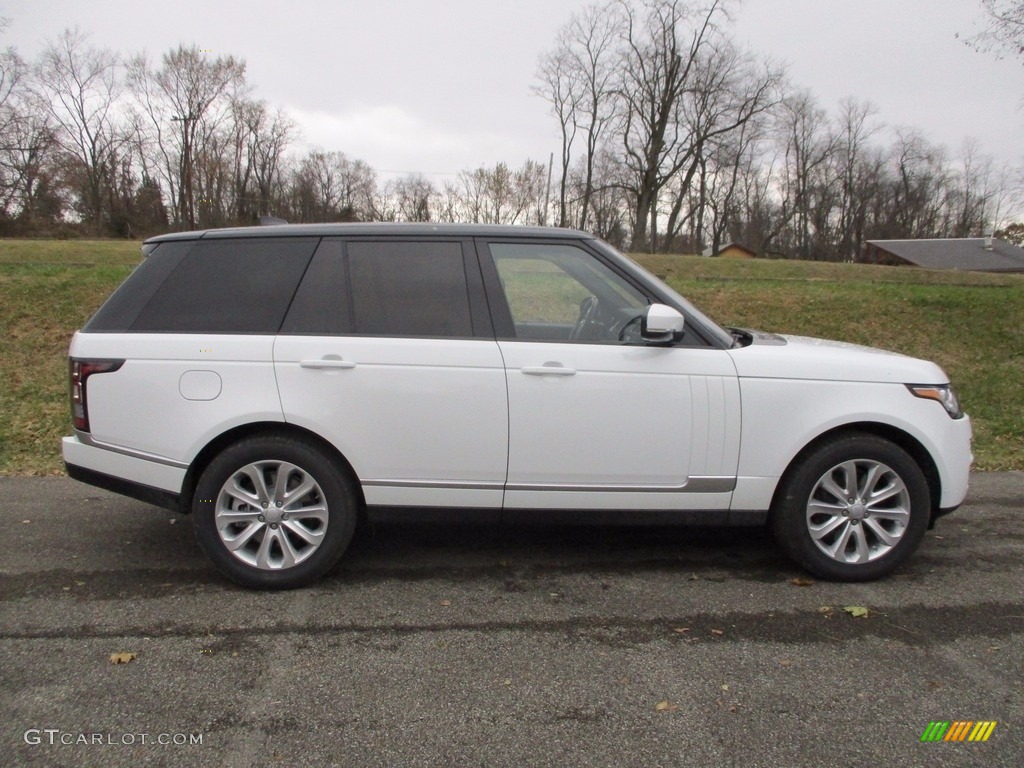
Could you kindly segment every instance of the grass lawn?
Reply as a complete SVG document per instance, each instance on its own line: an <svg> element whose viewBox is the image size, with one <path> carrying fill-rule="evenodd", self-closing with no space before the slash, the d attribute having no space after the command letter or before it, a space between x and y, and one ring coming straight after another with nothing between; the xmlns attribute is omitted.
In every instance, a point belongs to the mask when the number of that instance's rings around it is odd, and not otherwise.
<svg viewBox="0 0 1024 768"><path fill-rule="evenodd" d="M50 474L62 471L59 437L71 431L67 386L67 349L73 331L81 326L141 259L140 243L119 241L0 241L0 353L0 414L0 474Z"/></svg>
<svg viewBox="0 0 1024 768"><path fill-rule="evenodd" d="M918 269L799 262L719 260L677 256L638 256L634 257L722 324L829 338L879 347L937 361L950 374L974 423L976 466L981 469L1024 469L1024 400L1020 395L1024 371L1024 277L926 271ZM0 474L49 474L61 472L59 437L70 432L66 356L70 337L141 259L138 241L0 241L0 415Z"/></svg>

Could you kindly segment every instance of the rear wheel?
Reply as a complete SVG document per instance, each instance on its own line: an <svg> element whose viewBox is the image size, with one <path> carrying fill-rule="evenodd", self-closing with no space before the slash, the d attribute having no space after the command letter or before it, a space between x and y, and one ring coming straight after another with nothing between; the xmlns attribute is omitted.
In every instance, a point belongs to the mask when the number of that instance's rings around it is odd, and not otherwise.
<svg viewBox="0 0 1024 768"><path fill-rule="evenodd" d="M291 437L268 435L249 437L225 449L208 466L199 479L193 501L193 521L199 544L220 572L243 587L267 589L283 589L304 586L320 578L338 561L351 539L356 522L358 501L350 480L314 443Z"/></svg>
<svg viewBox="0 0 1024 768"><path fill-rule="evenodd" d="M865 581L887 575L907 559L919 545L927 528L931 510L930 492L924 474L911 456L894 443L873 435L852 433L825 442L808 454L784 479L772 510L773 529L780 546L803 567L822 578L845 581Z"/></svg>

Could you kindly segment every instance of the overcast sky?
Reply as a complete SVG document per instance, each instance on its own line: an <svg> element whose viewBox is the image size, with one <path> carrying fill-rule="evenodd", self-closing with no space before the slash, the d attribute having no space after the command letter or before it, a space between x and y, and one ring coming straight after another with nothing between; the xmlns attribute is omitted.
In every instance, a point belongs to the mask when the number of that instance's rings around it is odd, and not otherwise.
<svg viewBox="0 0 1024 768"><path fill-rule="evenodd" d="M556 31L586 0L314 0L222 2L215 0L173 0L154 4L135 0L0 0L0 15L11 21L0 45L12 45L29 60L66 27L77 26L91 35L92 43L129 55L145 50L154 58L182 43L245 59L255 95L287 110L300 126L303 148L315 145L365 160L383 174L421 172L438 181L461 170L502 161L518 166L528 158L543 161L558 148L557 125L543 100L531 93L538 56L553 45ZM955 37L971 35L982 26L977 0L743 0L736 8L733 37L756 52L787 62L792 83L812 91L831 114L846 95L874 103L885 124L917 127L956 154L966 136L977 137L983 152L1012 167L1024 164L1024 62L977 53Z"/></svg>

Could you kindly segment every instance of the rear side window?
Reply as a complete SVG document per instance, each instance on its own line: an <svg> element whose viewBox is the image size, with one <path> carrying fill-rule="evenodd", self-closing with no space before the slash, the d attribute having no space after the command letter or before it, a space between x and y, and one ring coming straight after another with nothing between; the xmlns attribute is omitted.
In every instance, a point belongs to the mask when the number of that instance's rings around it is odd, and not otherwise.
<svg viewBox="0 0 1024 768"><path fill-rule="evenodd" d="M166 279L178 266L183 258L195 245L196 240L161 242L107 300L82 329L87 332L100 332L123 333L129 331L142 310L153 297Z"/></svg>
<svg viewBox="0 0 1024 768"><path fill-rule="evenodd" d="M346 334L412 337L470 337L474 335L471 306L472 302L462 244L458 242L340 240L325 238L308 270L281 330L290 334Z"/></svg>
<svg viewBox="0 0 1024 768"><path fill-rule="evenodd" d="M348 245L354 328L355 333L401 336L473 336L471 314L461 245L457 243L389 243L353 242Z"/></svg>
<svg viewBox="0 0 1024 768"><path fill-rule="evenodd" d="M130 328L137 332L270 333L277 332L318 242L318 238L275 238L210 239L198 241L164 281L160 289L144 307Z"/></svg>
<svg viewBox="0 0 1024 768"><path fill-rule="evenodd" d="M352 324L347 266L344 257L344 243L337 239L325 238L321 243L301 283L280 332L286 334L319 335L332 335L351 334Z"/></svg>

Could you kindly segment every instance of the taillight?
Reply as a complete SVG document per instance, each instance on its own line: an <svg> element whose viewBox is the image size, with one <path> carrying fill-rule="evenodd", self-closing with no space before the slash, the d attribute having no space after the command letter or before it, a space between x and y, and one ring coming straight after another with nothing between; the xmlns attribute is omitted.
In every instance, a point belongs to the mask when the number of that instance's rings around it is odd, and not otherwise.
<svg viewBox="0 0 1024 768"><path fill-rule="evenodd" d="M87 380L93 374L117 371L124 363L124 360L86 360L70 358L69 363L70 388L72 419L75 430L90 432L87 404Z"/></svg>

